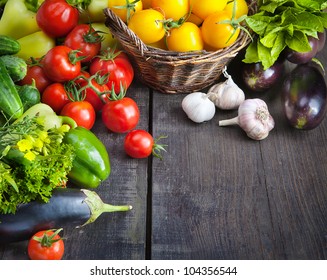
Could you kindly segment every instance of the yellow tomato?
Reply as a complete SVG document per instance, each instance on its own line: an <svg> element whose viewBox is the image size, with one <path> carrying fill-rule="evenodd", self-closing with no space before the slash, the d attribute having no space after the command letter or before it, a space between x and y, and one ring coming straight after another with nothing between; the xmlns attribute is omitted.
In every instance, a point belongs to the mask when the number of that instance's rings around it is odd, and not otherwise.
<svg viewBox="0 0 327 280"><path fill-rule="evenodd" d="M240 27L235 27L228 23L222 23L222 22L231 20L227 12L221 11L210 15L204 21L201 28L203 40L204 40L205 44L214 49L221 49L229 46L235 42L239 35L240 31Z"/></svg>
<svg viewBox="0 0 327 280"><path fill-rule="evenodd" d="M129 21L129 19L134 13L143 9L143 4L141 0L137 1L135 4L133 0L108 0L108 6L116 15L122 19L125 23Z"/></svg>
<svg viewBox="0 0 327 280"><path fill-rule="evenodd" d="M189 13L189 0L152 0L151 3L151 7L161 12L165 17L167 19L179 20L181 18L185 16Z"/></svg>
<svg viewBox="0 0 327 280"><path fill-rule="evenodd" d="M168 34L166 38L167 42L168 50L182 52L194 51L203 50L203 42L200 29L196 24L189 22L184 22L180 27L171 29Z"/></svg>
<svg viewBox="0 0 327 280"><path fill-rule="evenodd" d="M228 3L225 8L224 11L228 12L231 18L232 16L234 5L236 5L235 10L236 13L235 16L236 19L244 15L247 15L248 13L248 6L246 1L244 0L235 0L233 1Z"/></svg>
<svg viewBox="0 0 327 280"><path fill-rule="evenodd" d="M222 11L225 7L227 4L227 0L189 0L190 2L190 8L192 12L193 13L199 17L204 20L206 17L215 12Z"/></svg>
<svg viewBox="0 0 327 280"><path fill-rule="evenodd" d="M199 18L199 17L192 13L190 13L189 17L187 19L188 22L191 22L197 25L198 26L200 26L202 24L203 20L204 19Z"/></svg>
<svg viewBox="0 0 327 280"><path fill-rule="evenodd" d="M166 39L165 37L160 40L156 42L149 44L147 45L155 48L158 48L164 50L168 50L167 48Z"/></svg>
<svg viewBox="0 0 327 280"><path fill-rule="evenodd" d="M159 12L155 10L151 9L145 9L135 13L130 19L128 26L145 44L151 44L160 40L164 37L165 33L164 23L164 16Z"/></svg>
<svg viewBox="0 0 327 280"><path fill-rule="evenodd" d="M143 5L143 9L146 9L151 8L151 0L142 0Z"/></svg>

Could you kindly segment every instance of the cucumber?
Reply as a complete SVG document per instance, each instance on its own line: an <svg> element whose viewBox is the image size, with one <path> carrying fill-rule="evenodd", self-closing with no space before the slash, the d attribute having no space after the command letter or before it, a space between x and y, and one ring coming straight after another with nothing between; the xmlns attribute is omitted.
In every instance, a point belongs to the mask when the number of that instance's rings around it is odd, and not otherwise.
<svg viewBox="0 0 327 280"><path fill-rule="evenodd" d="M0 56L0 59L4 64L13 82L16 82L21 80L26 76L27 72L27 65L24 59L21 58L13 55L2 55L4 56Z"/></svg>
<svg viewBox="0 0 327 280"><path fill-rule="evenodd" d="M14 83L9 75L7 70L3 62L0 59L0 110L6 117L12 121L13 121L20 117L23 113L23 105Z"/></svg>
<svg viewBox="0 0 327 280"><path fill-rule="evenodd" d="M41 102L41 98L39 90L33 85L24 85L22 86L16 85L16 88L20 97L21 100L24 107L24 112L31 107Z"/></svg>
<svg viewBox="0 0 327 280"><path fill-rule="evenodd" d="M5 35L0 35L0 55L2 55L15 54L19 52L21 48L20 43L16 40L15 39Z"/></svg>

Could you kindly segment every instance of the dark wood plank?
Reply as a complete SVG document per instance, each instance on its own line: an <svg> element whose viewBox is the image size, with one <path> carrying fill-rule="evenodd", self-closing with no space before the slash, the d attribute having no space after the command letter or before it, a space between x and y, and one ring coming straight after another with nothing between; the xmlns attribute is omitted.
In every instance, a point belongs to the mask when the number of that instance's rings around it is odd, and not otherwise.
<svg viewBox="0 0 327 280"><path fill-rule="evenodd" d="M113 204L129 204L133 206L132 210L128 212L118 213L106 213L101 216L94 223L78 229L64 228L65 244L66 248L64 259L76 260L91 259L145 259L146 225L146 203L148 185L147 164L147 160L136 160L128 157L124 152L123 145L125 134L117 134L109 132L98 118L93 130L106 146L110 156L111 164L111 173L109 178L99 186L96 190L99 195L105 202ZM138 83L134 83L126 95L136 99L141 111L141 118L138 128L148 129L149 121L149 105L148 107L149 92L147 88L141 87ZM12 244L0 247L0 255L1 259L28 259L26 251L27 242L21 242L16 244Z"/></svg>
<svg viewBox="0 0 327 280"><path fill-rule="evenodd" d="M218 128L218 120L234 116L235 112L218 111L212 121L202 124L195 124L188 120L181 108L182 95L173 96L154 94L154 112L153 119L154 135L168 134L169 151L163 162L153 161L152 242L152 259L326 259L324 251L326 230L326 202L327 191L325 187L327 179L326 169L326 120L317 128L311 132L295 131L288 126L282 114L278 87L259 97L266 101L276 121L276 126L267 139L257 142L247 138L239 127ZM231 70L234 76L239 76L239 68L235 64ZM251 93L247 93L247 98L258 97Z"/></svg>

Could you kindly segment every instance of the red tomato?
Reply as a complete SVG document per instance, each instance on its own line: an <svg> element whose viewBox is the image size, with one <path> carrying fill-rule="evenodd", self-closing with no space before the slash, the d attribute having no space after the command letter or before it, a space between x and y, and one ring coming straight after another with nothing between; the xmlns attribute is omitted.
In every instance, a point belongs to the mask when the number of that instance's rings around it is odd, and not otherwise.
<svg viewBox="0 0 327 280"><path fill-rule="evenodd" d="M126 135L124 142L124 148L126 153L130 156L134 158L145 158L151 155L153 146L154 146L154 140L150 133L144 130L133 130Z"/></svg>
<svg viewBox="0 0 327 280"><path fill-rule="evenodd" d="M122 99L116 100L111 100L103 106L102 111L102 120L106 127L110 130L117 133L124 133L135 128L139 121L140 115L139 109L135 101L128 97L123 97Z"/></svg>
<svg viewBox="0 0 327 280"><path fill-rule="evenodd" d="M27 72L24 78L18 82L21 85L29 85L33 84L33 79L35 83L35 86L39 91L41 94L45 89L45 88L51 84L52 82L47 76L44 71L41 62L38 60L31 62L27 62Z"/></svg>
<svg viewBox="0 0 327 280"><path fill-rule="evenodd" d="M49 50L46 54L43 59L44 70L46 74L49 78L55 82L63 82L71 80L75 78L80 74L81 70L81 63L77 57L76 50L72 50L71 48L62 45L58 45Z"/></svg>
<svg viewBox="0 0 327 280"><path fill-rule="evenodd" d="M41 5L38 10L36 14L36 19L37 23L41 30L42 30L51 37L57 38L66 36L78 23L79 18L79 14L78 9L68 4L66 0L45 0Z"/></svg>
<svg viewBox="0 0 327 280"><path fill-rule="evenodd" d="M74 102L67 103L63 108L60 113L60 115L65 116L67 116L71 118L76 122L78 126L81 126L87 129L91 129L95 123L96 115L95 111L92 105L87 101L72 101Z"/></svg>
<svg viewBox="0 0 327 280"><path fill-rule="evenodd" d="M120 91L120 84L125 87L126 90L129 87L133 80L134 76L134 71L132 66L126 54L121 52L115 53L109 52L105 52L104 55L96 57L92 60L89 69L90 74L93 75L99 73L101 76L109 74L107 84L110 90L114 87L114 92L119 93Z"/></svg>
<svg viewBox="0 0 327 280"><path fill-rule="evenodd" d="M90 82L86 81L80 83L81 87L88 86L87 87L84 92L85 92L85 96L84 100L90 102L96 112L97 112L101 111L107 99L106 94L109 94L109 89L107 85L98 83L95 79L91 79L91 81ZM89 84L87 83L91 83L91 85L87 86ZM102 96L101 92L102 93L104 94Z"/></svg>
<svg viewBox="0 0 327 280"><path fill-rule="evenodd" d="M134 158L145 158L151 155L151 154L158 158L162 159L162 156L160 154L161 151L165 151L164 145L158 144L157 141L164 137L159 137L158 139L154 140L151 134L144 130L131 130L126 136L124 142L124 149L126 153L130 156Z"/></svg>
<svg viewBox="0 0 327 280"><path fill-rule="evenodd" d="M57 114L59 114L64 106L68 103L71 102L68 97L67 93L62 83L53 83L48 86L44 91L41 96L41 102L46 104L50 106Z"/></svg>
<svg viewBox="0 0 327 280"><path fill-rule="evenodd" d="M95 56L98 54L101 48L101 43L102 37L93 29L91 25L87 24L79 24L67 35L64 41L64 45L71 48L71 49L78 50L78 56L82 57L86 57L81 60L81 62L87 62L91 60Z"/></svg>
<svg viewBox="0 0 327 280"><path fill-rule="evenodd" d="M63 256L64 252L64 244L63 240L58 234L61 229L56 231L50 230L46 230L40 231L33 235L28 244L28 254L31 260L61 260Z"/></svg>

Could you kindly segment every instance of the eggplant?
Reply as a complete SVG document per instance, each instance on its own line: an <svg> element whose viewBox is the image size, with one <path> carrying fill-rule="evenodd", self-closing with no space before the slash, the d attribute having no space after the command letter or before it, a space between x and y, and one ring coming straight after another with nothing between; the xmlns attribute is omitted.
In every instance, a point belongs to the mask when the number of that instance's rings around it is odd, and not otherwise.
<svg viewBox="0 0 327 280"><path fill-rule="evenodd" d="M298 52L288 47L286 47L285 52L285 56L288 61L295 64L304 64L310 62L316 55L318 51L319 43L319 39L315 38L311 36L308 36L308 41L311 47L311 50L306 52Z"/></svg>
<svg viewBox="0 0 327 280"><path fill-rule="evenodd" d="M281 93L283 110L287 120L290 125L298 129L308 130L313 129L321 123L326 113L327 93L326 83L322 74L316 66L309 64L302 64L296 66L286 77L282 86Z"/></svg>
<svg viewBox="0 0 327 280"><path fill-rule="evenodd" d="M264 68L261 62L247 64L243 63L242 76L243 81L247 88L253 91L257 92L261 92L267 90L271 88L281 81L285 71L285 66L283 57L276 61L272 66L267 69Z"/></svg>
<svg viewBox="0 0 327 280"><path fill-rule="evenodd" d="M59 228L63 228L67 226L73 226L80 227L93 222L104 212L128 211L133 208L130 205L116 206L104 203L96 192L84 189L68 188L56 188L53 193L48 203L35 201L25 204L19 205L15 214L0 214L0 243L11 243L30 239L35 233L41 230Z"/></svg>
<svg viewBox="0 0 327 280"><path fill-rule="evenodd" d="M325 29L323 32L319 32L318 34L318 38L319 40L317 52L323 51L321 50L324 48L326 40L326 34Z"/></svg>

